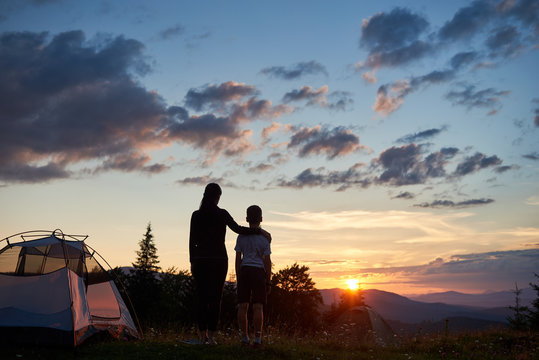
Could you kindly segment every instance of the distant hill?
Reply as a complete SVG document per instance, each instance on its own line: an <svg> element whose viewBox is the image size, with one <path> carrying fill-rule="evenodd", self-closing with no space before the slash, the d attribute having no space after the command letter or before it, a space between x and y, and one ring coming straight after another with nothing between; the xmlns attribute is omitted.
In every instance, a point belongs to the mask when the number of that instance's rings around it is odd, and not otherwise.
<svg viewBox="0 0 539 360"><path fill-rule="evenodd" d="M431 303L412 300L408 298L394 293L372 289L368 289L363 292L365 303L375 310L383 317L388 320L397 321L408 324L417 324L423 322L435 323L440 321L444 321L448 318L475 319L499 323L507 323L507 318L510 314L510 310L505 307L492 308L484 307L476 307L447 304L441 302ZM327 289L320 291L325 302L329 304L340 301L340 294L344 291L340 289Z"/></svg>
<svg viewBox="0 0 539 360"><path fill-rule="evenodd" d="M435 303L440 302L448 304L490 308L499 307L506 307L514 305L515 301L515 294L511 291L505 291L477 294L468 294L452 291L444 292L411 296L408 297L413 300L430 303ZM520 299L523 306L529 306L534 299L536 295L532 288L524 288L520 296Z"/></svg>
<svg viewBox="0 0 539 360"><path fill-rule="evenodd" d="M402 336L406 335L421 334L443 334L447 333L452 334L458 333L464 331L480 331L495 328L504 328L508 326L507 324L491 321L472 318L460 317L452 317L446 319L434 322L426 321L414 324L409 324L394 320L388 320L387 322L395 333Z"/></svg>

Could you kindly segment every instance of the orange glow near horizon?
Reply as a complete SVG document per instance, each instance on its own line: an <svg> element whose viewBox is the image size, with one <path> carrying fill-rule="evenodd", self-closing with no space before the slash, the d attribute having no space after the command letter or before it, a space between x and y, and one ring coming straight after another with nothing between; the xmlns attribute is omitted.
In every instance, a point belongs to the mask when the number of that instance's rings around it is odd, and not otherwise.
<svg viewBox="0 0 539 360"><path fill-rule="evenodd" d="M358 290L359 288L359 280L357 279L350 279L346 280L347 289L354 290Z"/></svg>

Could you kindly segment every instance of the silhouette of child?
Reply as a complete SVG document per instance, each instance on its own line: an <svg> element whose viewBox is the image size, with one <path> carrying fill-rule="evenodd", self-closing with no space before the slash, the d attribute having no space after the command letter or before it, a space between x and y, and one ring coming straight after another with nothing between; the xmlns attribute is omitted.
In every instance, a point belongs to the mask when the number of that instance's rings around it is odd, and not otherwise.
<svg viewBox="0 0 539 360"><path fill-rule="evenodd" d="M253 344L254 347L262 347L263 309L270 290L271 270L271 264L270 253L271 255L270 242L262 235L238 235L235 248L236 254L235 266L237 277L237 284L238 300L239 306L237 315L240 332L242 345L249 345L248 326L248 321L247 314L250 300L252 300L253 306L253 319L255 334ZM254 229L259 228L262 221L262 211L259 206L253 205L247 209L247 220L249 227Z"/></svg>

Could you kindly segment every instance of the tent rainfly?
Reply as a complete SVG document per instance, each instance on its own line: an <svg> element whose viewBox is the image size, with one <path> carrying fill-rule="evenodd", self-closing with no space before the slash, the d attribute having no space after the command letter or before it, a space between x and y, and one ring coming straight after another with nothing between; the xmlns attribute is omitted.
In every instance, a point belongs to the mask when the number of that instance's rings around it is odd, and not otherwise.
<svg viewBox="0 0 539 360"><path fill-rule="evenodd" d="M33 231L13 235L0 241L0 342L20 342L38 344L61 344L75 347L94 334L101 332L107 332L118 339L139 338L139 332L114 282L108 273L97 260L96 256L111 269L108 264L98 253L85 243L87 236L65 235L59 230L52 231Z"/></svg>

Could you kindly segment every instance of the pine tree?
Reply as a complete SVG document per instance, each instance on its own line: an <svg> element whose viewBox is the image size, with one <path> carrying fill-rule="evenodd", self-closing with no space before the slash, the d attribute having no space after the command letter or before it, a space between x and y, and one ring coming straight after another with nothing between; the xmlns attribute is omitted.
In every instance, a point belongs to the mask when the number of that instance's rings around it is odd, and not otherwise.
<svg viewBox="0 0 539 360"><path fill-rule="evenodd" d="M539 285L534 283L530 283L530 285L535 292L537 293L537 297L535 298L531 304L531 309L528 309L528 317L527 315L528 323L529 325L532 330L539 330ZM535 278L539 278L538 274L534 273Z"/></svg>
<svg viewBox="0 0 539 360"><path fill-rule="evenodd" d="M517 284L515 282L515 289L513 292L515 295L515 306L509 306L509 309L513 311L513 317L509 317L508 320L511 327L516 330L521 330L525 329L527 324L526 321L526 313L528 310L527 306L522 306L520 302L520 295L523 289L519 289Z"/></svg>
<svg viewBox="0 0 539 360"><path fill-rule="evenodd" d="M157 249L154 243L152 231L151 227L151 223L148 223L146 231L142 240L139 241L140 250L136 251L137 257L136 262L132 264L135 269L139 271L146 272L154 272L158 271L162 268L156 264L160 263L159 262L157 254Z"/></svg>
<svg viewBox="0 0 539 360"><path fill-rule="evenodd" d="M148 223L145 233L139 243L140 250L136 252L137 256L136 261L132 264L135 269L131 273L128 284L128 291L139 319L144 326L152 326L154 322L159 319L159 303L161 300L161 295L158 277L154 274L161 269L158 265L159 262L157 254L157 249L155 245L152 232L151 223Z"/></svg>

